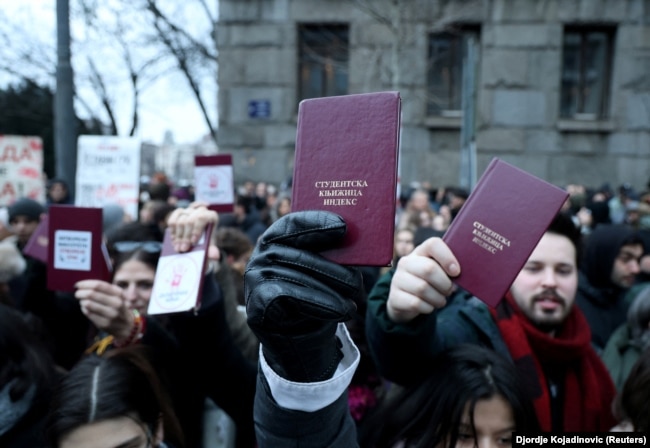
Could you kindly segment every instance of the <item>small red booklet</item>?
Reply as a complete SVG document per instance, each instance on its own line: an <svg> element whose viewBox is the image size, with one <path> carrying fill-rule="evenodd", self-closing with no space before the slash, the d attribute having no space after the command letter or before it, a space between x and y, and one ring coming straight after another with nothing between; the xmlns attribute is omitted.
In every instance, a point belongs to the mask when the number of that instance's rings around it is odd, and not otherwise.
<svg viewBox="0 0 650 448"><path fill-rule="evenodd" d="M48 276L47 285L49 290L68 291L73 291L75 283L81 280L90 279L96 279L110 281L111 270L107 251L103 242L102 229L102 209L70 206L58 205L49 207L48 234Z"/></svg>
<svg viewBox="0 0 650 448"><path fill-rule="evenodd" d="M23 254L28 255L44 263L47 263L48 257L48 216L44 215L40 222L28 241L23 250Z"/></svg>
<svg viewBox="0 0 650 448"><path fill-rule="evenodd" d="M340 215L347 223L347 233L341 246L322 252L323 256L339 263L348 265L385 266L390 264L393 256L393 239L394 233L401 103L399 92L379 92L303 100L299 106L292 190L292 211L311 210L326 210Z"/></svg>
<svg viewBox="0 0 650 448"><path fill-rule="evenodd" d="M454 282L491 306L496 306L505 294L568 196L567 192L495 157L490 163L443 238L460 263L461 275Z"/></svg>
<svg viewBox="0 0 650 448"><path fill-rule="evenodd" d="M196 310L200 308L203 283L203 276L206 268L208 247L213 229L213 225L209 224L198 242L188 252L178 253L173 247L169 228L165 233L160 257L157 267L151 296L148 308L148 314L163 314L187 311L192 309Z"/></svg>
<svg viewBox="0 0 650 448"><path fill-rule="evenodd" d="M234 208L234 180L232 158L231 154L218 154L220 155L202 156L199 155L195 156L195 167L194 171L195 179L195 200L209 203L209 208L218 212L232 212Z"/></svg>

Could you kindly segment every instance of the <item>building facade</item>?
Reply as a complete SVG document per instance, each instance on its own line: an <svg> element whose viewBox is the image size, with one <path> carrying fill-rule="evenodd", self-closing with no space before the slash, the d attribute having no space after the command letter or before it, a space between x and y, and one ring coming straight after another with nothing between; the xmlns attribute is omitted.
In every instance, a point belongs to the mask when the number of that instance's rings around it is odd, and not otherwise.
<svg viewBox="0 0 650 448"><path fill-rule="evenodd" d="M427 181L434 186L461 185L461 134L474 143L478 175L495 155L554 184L580 183L597 188L605 181L614 187L626 181L643 190L650 177L650 0L221 0L218 32L219 68L219 151L233 154L237 181L248 179L280 183L292 174L298 101L305 98L398 89L402 98L402 123L400 173L402 184ZM474 67L469 53L476 54Z"/></svg>

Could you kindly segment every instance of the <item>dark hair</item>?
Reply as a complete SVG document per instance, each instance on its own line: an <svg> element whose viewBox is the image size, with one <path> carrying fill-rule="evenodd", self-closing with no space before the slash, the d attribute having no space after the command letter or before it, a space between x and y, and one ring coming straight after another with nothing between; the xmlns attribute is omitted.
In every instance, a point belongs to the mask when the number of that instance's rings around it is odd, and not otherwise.
<svg viewBox="0 0 650 448"><path fill-rule="evenodd" d="M159 182L155 183L152 183L148 188L149 195L151 200L161 200L166 202L169 198L171 193L171 188L169 184L165 182Z"/></svg>
<svg viewBox="0 0 650 448"><path fill-rule="evenodd" d="M48 422L48 438L53 446L57 446L65 435L86 424L125 416L134 418L146 426L155 435L161 416L166 440L178 447L183 446L182 434L168 397L152 367L141 345L127 348L113 350L103 357L93 355L83 359L71 370L54 391Z"/></svg>
<svg viewBox="0 0 650 448"><path fill-rule="evenodd" d="M391 447L398 442L405 441L407 447L432 447L443 446L454 447L458 439L459 427L465 410L468 405L472 426L475 406L479 400L500 396L511 406L517 431L537 431L538 421L531 401L524 388L514 365L508 360L492 350L477 345L461 344L444 351L435 358L433 370L423 382L403 390L389 399L363 428L369 428L368 434L361 434L363 446Z"/></svg>
<svg viewBox="0 0 650 448"><path fill-rule="evenodd" d="M120 241L143 241L158 240L157 236L151 226L135 221L133 222L123 223L106 234L106 243L110 253L113 249L114 243Z"/></svg>
<svg viewBox="0 0 650 448"><path fill-rule="evenodd" d="M133 251L127 252L115 252L113 259L113 275L117 272L124 263L131 260L140 261L155 271L160 257L160 252L152 252L143 248L138 248Z"/></svg>
<svg viewBox="0 0 650 448"><path fill-rule="evenodd" d="M122 224L108 233L106 236L106 244L110 258L113 264L113 273L117 270L119 266L125 262L133 259L141 261L150 266L155 270L160 253L150 253L142 248L136 248L130 252L121 251L116 248L116 243L128 241L131 242L138 242L159 241L159 239L151 226L143 224L139 222L130 222Z"/></svg>
<svg viewBox="0 0 650 448"><path fill-rule="evenodd" d="M636 294L628 310L627 319L627 323L630 329L631 339L642 349L650 348L650 332L649 328L650 318L650 284L644 284L644 286L639 285L640 290L636 289Z"/></svg>
<svg viewBox="0 0 650 448"><path fill-rule="evenodd" d="M36 386L37 390L47 390L52 386L54 375L53 362L42 337L43 331L37 320L6 305L0 303L0 390L12 381L9 391L9 396L13 402L21 399L32 386Z"/></svg>
<svg viewBox="0 0 650 448"><path fill-rule="evenodd" d="M570 216L560 212L554 218L547 229L547 232L556 234L568 238L574 245L576 253L576 266L581 259L582 247L582 238L580 230L573 222Z"/></svg>
<svg viewBox="0 0 650 448"><path fill-rule="evenodd" d="M617 396L614 403L614 412L617 418L621 420L629 420L632 424L635 432L646 432L650 431L650 350L645 350L640 356L632 368L625 382L621 391Z"/></svg>
<svg viewBox="0 0 650 448"><path fill-rule="evenodd" d="M152 208L152 218L155 224L159 224L166 221L168 217L178 206L166 203L158 204Z"/></svg>
<svg viewBox="0 0 650 448"><path fill-rule="evenodd" d="M235 257L239 257L253 250L253 245L247 235L239 229L234 227L223 227L216 230L216 246L227 255L232 255Z"/></svg>

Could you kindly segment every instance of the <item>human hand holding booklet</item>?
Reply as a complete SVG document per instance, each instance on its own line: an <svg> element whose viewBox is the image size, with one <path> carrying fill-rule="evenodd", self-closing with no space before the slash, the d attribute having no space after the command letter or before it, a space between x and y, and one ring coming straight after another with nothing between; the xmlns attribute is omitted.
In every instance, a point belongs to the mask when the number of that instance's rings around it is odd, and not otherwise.
<svg viewBox="0 0 650 448"><path fill-rule="evenodd" d="M455 255L461 267L461 274L453 279L455 283L491 306L496 306L505 294L568 196L567 192L495 157L488 166L460 211L442 238Z"/></svg>
<svg viewBox="0 0 650 448"><path fill-rule="evenodd" d="M64 205L52 205L49 210L48 221L43 224L47 229L47 288L54 291L73 291L76 283L81 280L92 279L110 281L112 266L102 235L102 208L79 207Z"/></svg>

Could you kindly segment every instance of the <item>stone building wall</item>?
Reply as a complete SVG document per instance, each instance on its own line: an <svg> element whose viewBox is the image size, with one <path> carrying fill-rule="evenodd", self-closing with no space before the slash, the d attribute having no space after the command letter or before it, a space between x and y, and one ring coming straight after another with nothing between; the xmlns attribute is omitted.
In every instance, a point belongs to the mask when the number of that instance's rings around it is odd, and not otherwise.
<svg viewBox="0 0 650 448"><path fill-rule="evenodd" d="M613 187L625 181L642 190L650 177L650 0L402 0L398 11L391 10L388 0L364 0L390 22L391 28L348 0L220 0L220 22L218 27L219 65L219 149L234 155L237 180L250 179L278 183L288 178L292 169L298 99L297 78L298 74L297 25L304 23L345 23L349 25L349 93L399 89L403 102L401 154L401 182L428 181L435 185L459 184L460 117L431 117L426 114L426 86L428 35L459 24L480 27L478 86L476 109L478 171L479 175L492 157L497 156L556 184L579 182L593 187L608 181ZM563 27L576 24L616 26L607 117L597 120L569 120L559 118Z"/></svg>

